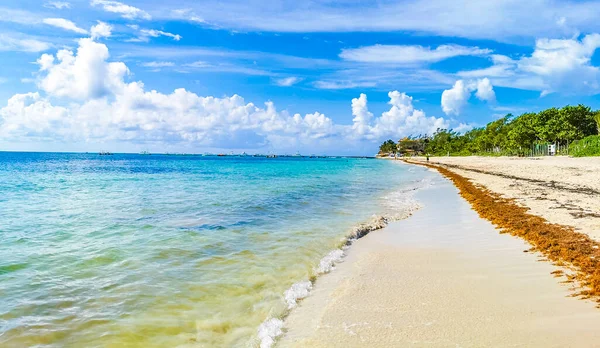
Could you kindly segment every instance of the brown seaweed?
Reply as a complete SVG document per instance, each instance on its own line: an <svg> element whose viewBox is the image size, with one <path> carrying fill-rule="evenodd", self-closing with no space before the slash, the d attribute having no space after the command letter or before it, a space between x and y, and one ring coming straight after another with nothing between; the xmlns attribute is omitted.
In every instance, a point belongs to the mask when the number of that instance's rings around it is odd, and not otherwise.
<svg viewBox="0 0 600 348"><path fill-rule="evenodd" d="M574 296L595 301L600 305L600 244L584 234L576 231L573 227L550 223L546 219L529 213L529 208L520 205L513 199L508 199L479 185L474 184L468 179L441 166L405 160L406 163L420 165L435 169L451 180L460 191L460 195L470 203L479 216L490 221L499 228L501 233L507 233L522 238L532 245L532 251L539 252L556 265L570 268L574 274L566 274L567 282L576 282L578 287L575 291ZM563 275L563 271L552 273L556 276Z"/></svg>

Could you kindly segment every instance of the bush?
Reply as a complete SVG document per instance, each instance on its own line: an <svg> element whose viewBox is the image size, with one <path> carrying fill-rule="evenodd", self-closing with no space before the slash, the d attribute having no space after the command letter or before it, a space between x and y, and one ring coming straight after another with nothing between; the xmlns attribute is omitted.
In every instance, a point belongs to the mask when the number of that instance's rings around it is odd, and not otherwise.
<svg viewBox="0 0 600 348"><path fill-rule="evenodd" d="M573 142L569 147L569 154L575 157L594 156L600 156L600 135L592 135L594 136L589 136L583 139Z"/></svg>

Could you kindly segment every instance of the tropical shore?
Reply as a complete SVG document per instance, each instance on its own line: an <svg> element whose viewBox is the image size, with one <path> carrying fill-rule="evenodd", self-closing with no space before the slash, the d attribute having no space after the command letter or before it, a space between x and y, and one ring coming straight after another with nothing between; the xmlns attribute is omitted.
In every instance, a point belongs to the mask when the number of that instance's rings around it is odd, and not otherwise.
<svg viewBox="0 0 600 348"><path fill-rule="evenodd" d="M479 217L450 181L441 177L434 187L417 193L416 198L424 207L408 219L396 222L357 241L347 252L347 256L335 271L318 279L311 296L302 301L285 321L286 332L277 345L284 347L317 346L381 346L473 347L486 346L585 347L593 346L600 336L596 329L600 323L600 313L595 303L573 297L573 283L564 282L550 274L563 269L550 262L537 262L546 257L540 252L527 252L532 246L522 239L500 233L492 223ZM596 160L578 160L563 158L537 160L471 157L467 158L432 158L430 163L438 163L508 198L517 198L516 203L529 207L531 213L542 216L550 222L571 226L595 239L598 228L597 210L592 201L598 183L592 180L600 163Z"/></svg>
<svg viewBox="0 0 600 348"><path fill-rule="evenodd" d="M553 223L570 226L598 241L600 240L600 204L598 204L600 195L600 157L593 157L573 158L560 156L556 157L523 158L511 157L485 157L471 156L469 157L432 157L429 163L440 165L504 197L514 199L521 205L530 209L532 214L540 216ZM415 161L426 162L425 158L416 158Z"/></svg>

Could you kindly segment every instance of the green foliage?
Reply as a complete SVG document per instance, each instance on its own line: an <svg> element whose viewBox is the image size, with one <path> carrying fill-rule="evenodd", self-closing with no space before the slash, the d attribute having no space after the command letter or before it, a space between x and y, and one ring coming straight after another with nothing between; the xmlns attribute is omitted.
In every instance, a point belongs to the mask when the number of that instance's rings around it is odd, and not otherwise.
<svg viewBox="0 0 600 348"><path fill-rule="evenodd" d="M397 145L396 144L393 140L389 139L390 140L386 140L383 144L380 145L379 149L379 153L382 154L391 153L391 152L395 153L397 149Z"/></svg>
<svg viewBox="0 0 600 348"><path fill-rule="evenodd" d="M421 136L414 138L406 138L399 141L398 147L401 152L429 153L433 155L517 155L521 156L529 154L534 147L539 148L551 143L566 149L568 145L578 140L600 133L600 111L592 111L591 108L580 104L576 106L566 106L562 108L550 108L537 113L526 113L516 117L510 114L489 123L485 127L473 129L463 134L459 134L451 129L439 129L431 136ZM384 145L393 141L387 140L380 148L380 153ZM569 149L576 148L574 144ZM587 149L584 153L591 153ZM587 145L583 148L588 149Z"/></svg>
<svg viewBox="0 0 600 348"><path fill-rule="evenodd" d="M403 154L410 153L415 153L420 154L424 152L427 143L429 139L425 137L421 138L415 138L407 137L398 141L398 151Z"/></svg>
<svg viewBox="0 0 600 348"><path fill-rule="evenodd" d="M569 151L571 155L576 157L591 156L600 156L600 135L592 135L594 136L589 136L583 139L573 142L569 147Z"/></svg>

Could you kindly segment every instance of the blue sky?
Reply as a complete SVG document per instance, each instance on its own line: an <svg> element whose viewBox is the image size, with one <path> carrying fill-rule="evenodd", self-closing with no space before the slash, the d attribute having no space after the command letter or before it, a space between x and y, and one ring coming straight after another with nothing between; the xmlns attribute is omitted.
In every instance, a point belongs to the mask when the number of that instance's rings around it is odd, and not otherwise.
<svg viewBox="0 0 600 348"><path fill-rule="evenodd" d="M382 140L434 131L438 126L467 130L509 113L517 114L549 107L583 103L599 109L599 59L600 29L593 14L600 10L600 2L578 2L491 0L484 3L468 1L326 1L194 1L188 0L156 1L67 0L63 1L5 0L0 6L0 150L112 151L251 152L373 154Z"/></svg>

